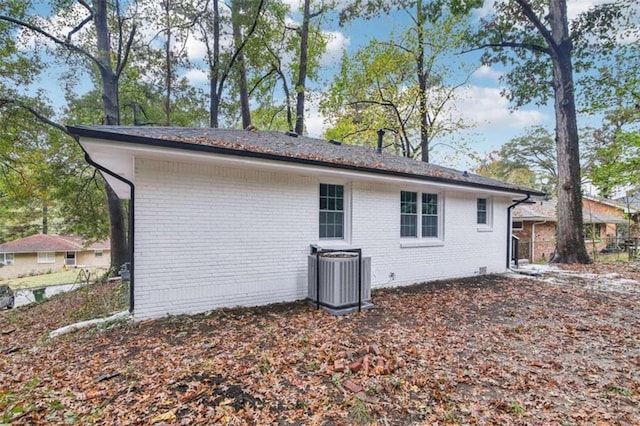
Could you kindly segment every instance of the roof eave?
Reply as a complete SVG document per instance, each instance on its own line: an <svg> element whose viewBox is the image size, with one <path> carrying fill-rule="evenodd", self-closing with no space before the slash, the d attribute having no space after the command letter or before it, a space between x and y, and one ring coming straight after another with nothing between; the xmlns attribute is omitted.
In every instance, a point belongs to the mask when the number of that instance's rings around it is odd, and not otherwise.
<svg viewBox="0 0 640 426"><path fill-rule="evenodd" d="M317 160L244 150L238 150L208 145L201 145L148 137L118 133L106 132L83 127L67 126L71 134L81 137L98 139L173 149L178 149L224 155L244 157L309 165L384 175L414 179L489 190L505 193L538 196L546 195L544 193L536 190L520 188L511 188L439 177L368 167Z"/></svg>

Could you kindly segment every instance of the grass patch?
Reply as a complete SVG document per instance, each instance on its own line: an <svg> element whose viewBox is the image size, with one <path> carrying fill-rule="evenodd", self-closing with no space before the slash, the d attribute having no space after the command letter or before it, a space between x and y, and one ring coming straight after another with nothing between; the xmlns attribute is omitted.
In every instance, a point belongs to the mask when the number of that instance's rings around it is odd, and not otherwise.
<svg viewBox="0 0 640 426"><path fill-rule="evenodd" d="M613 263L626 263L633 262L639 259L632 255L630 260L629 252L625 251L620 252L612 253L597 253L595 257L594 257L592 252L591 255L597 263L604 263L608 264Z"/></svg>
<svg viewBox="0 0 640 426"><path fill-rule="evenodd" d="M0 283L8 285L13 289L24 289L44 287L66 284L71 284L77 282L82 282L86 279L82 269L70 269L65 271L55 272L48 274L37 275L20 278L10 279L7 281L3 281ZM93 281L103 272L96 269L94 270L90 270L90 274L89 278Z"/></svg>

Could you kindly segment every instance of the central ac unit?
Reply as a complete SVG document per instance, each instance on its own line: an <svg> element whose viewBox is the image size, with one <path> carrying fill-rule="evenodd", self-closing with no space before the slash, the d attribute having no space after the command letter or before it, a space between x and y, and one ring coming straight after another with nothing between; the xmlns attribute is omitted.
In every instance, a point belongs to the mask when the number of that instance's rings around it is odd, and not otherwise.
<svg viewBox="0 0 640 426"><path fill-rule="evenodd" d="M318 303L318 289L320 293L319 301L322 306L337 309L354 307L361 303L369 302L371 298L371 257L361 257L361 265L360 274L358 273L359 257L352 253L334 252L318 255L314 254L308 256L308 298L314 302ZM361 284L360 296L358 290ZM317 268L319 263L319 271Z"/></svg>

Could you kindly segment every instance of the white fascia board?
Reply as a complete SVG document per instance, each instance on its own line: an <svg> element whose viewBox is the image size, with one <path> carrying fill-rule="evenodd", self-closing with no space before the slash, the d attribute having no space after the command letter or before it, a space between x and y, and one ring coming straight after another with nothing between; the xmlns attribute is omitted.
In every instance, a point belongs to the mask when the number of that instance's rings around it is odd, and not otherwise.
<svg viewBox="0 0 640 426"><path fill-rule="evenodd" d="M402 187L414 187L418 188L427 186L445 191L457 192L474 193L478 196L487 196L491 195L503 197L522 198L524 194L517 192L442 182L367 172L359 172L351 170L313 165L309 165L290 162L213 153L110 141L106 142L98 139L81 138L80 142L87 150L94 161L126 178L135 184L135 158L177 162L208 164L222 166L287 172L305 176L314 176L328 178L339 178L354 181L392 184Z"/></svg>

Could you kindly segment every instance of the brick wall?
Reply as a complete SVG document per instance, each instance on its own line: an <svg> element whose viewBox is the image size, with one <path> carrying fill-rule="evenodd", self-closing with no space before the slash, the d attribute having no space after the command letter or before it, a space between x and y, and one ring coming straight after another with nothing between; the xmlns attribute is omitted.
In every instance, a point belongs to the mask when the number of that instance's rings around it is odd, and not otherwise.
<svg viewBox="0 0 640 426"><path fill-rule="evenodd" d="M504 271L506 258L506 209L511 199L493 198L493 230L479 229L476 224L476 193L449 190L440 193L444 200L444 243L435 246L401 247L400 232L400 190L436 190L427 186L405 188L394 184L384 184L281 172L137 159L136 163L135 316L141 319L169 314L196 313L227 306L257 305L305 298L307 285L307 257L310 244L318 243L318 182L344 184L348 189L347 203L350 246L363 248L363 255L372 257L372 286L404 285L426 280L474 275L484 266L489 273ZM336 247L340 245L319 242L324 246Z"/></svg>

